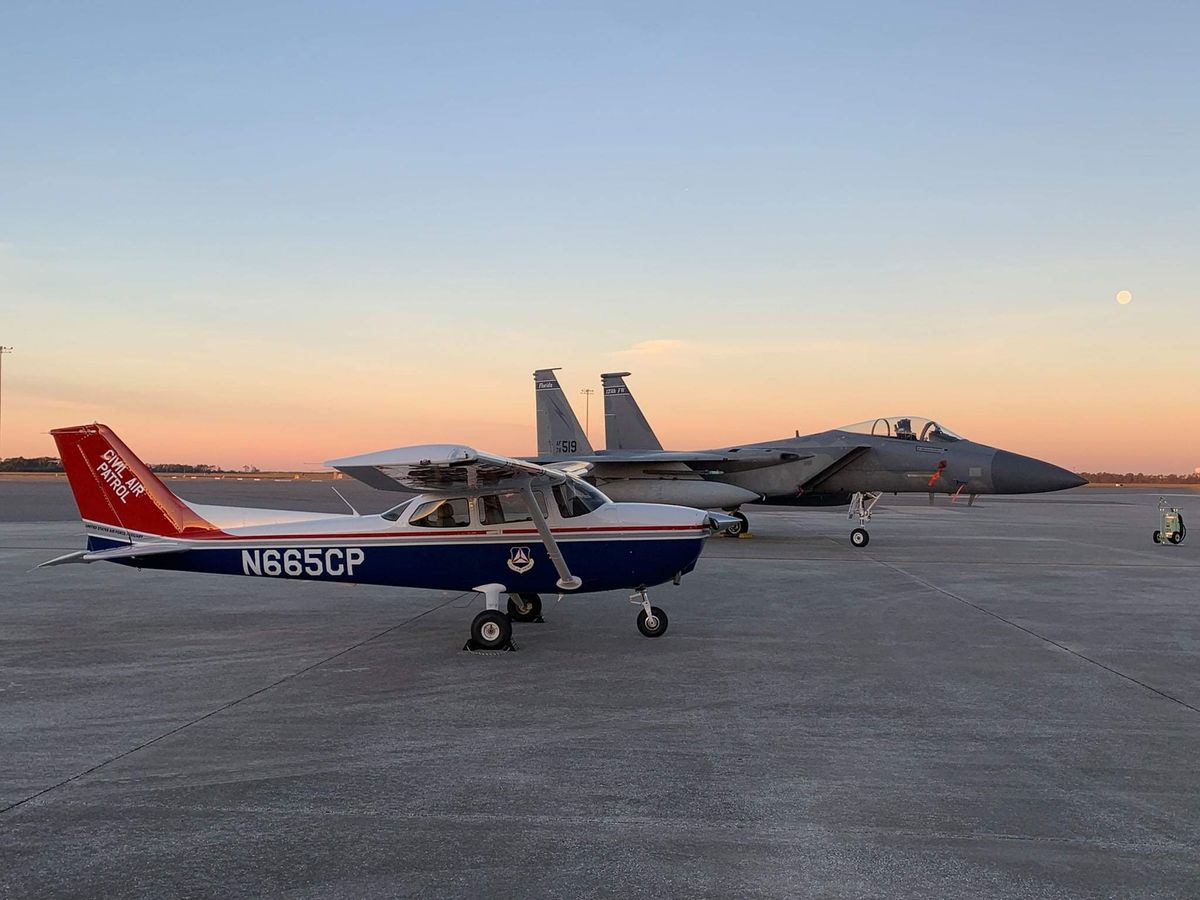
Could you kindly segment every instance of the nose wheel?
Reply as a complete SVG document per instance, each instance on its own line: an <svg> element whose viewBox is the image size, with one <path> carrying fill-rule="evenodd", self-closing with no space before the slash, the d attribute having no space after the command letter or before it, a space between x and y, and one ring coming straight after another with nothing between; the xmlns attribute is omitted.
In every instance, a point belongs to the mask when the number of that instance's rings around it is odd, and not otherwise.
<svg viewBox="0 0 1200 900"><path fill-rule="evenodd" d="M644 636L652 638L662 636L668 628L668 618L665 612L659 608L651 605L645 589L640 589L630 596L630 602L642 607L637 618L637 627Z"/></svg>
<svg viewBox="0 0 1200 900"><path fill-rule="evenodd" d="M462 649L468 651L488 651L515 650L512 640L512 621L507 613L500 609L500 596L505 590L505 586L496 582L475 587L474 590L483 595L486 608L475 617L470 626L470 638Z"/></svg>
<svg viewBox="0 0 1200 900"><path fill-rule="evenodd" d="M859 525L850 532L850 543L857 548L862 548L867 546L869 542L869 535L865 527L871 518L873 508L882 496L882 492L856 492L852 498L848 518L859 520Z"/></svg>
<svg viewBox="0 0 1200 900"><path fill-rule="evenodd" d="M506 614L498 610L485 610L477 615L473 621L470 629L471 641L475 646L471 649L492 650L498 650L511 646L512 626L511 622Z"/></svg>

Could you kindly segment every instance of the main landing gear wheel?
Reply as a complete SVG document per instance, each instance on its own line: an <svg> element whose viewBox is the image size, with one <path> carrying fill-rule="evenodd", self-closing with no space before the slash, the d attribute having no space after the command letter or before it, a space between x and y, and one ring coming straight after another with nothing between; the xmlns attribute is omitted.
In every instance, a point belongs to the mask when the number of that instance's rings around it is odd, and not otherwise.
<svg viewBox="0 0 1200 900"><path fill-rule="evenodd" d="M517 622L541 622L542 603L539 595L535 593L523 593L516 595L509 595L507 603L508 614L511 620Z"/></svg>
<svg viewBox="0 0 1200 900"><path fill-rule="evenodd" d="M510 643L512 631L511 621L506 614L498 610L485 610L476 616L471 625L471 639L479 649L490 650L501 649Z"/></svg>
<svg viewBox="0 0 1200 900"><path fill-rule="evenodd" d="M850 534L850 541L853 546L857 548L862 548L867 546L869 542L869 535L866 529L860 527L852 530Z"/></svg>
<svg viewBox="0 0 1200 900"><path fill-rule="evenodd" d="M649 613L644 609L639 612L637 620L637 627L642 634L647 637L658 637L666 632L668 625L668 618L664 611L657 607L651 606Z"/></svg>
<svg viewBox="0 0 1200 900"><path fill-rule="evenodd" d="M730 526L725 532L728 536L736 538L749 533L750 528L747 516L740 511L732 511L728 514L739 520L739 524Z"/></svg>

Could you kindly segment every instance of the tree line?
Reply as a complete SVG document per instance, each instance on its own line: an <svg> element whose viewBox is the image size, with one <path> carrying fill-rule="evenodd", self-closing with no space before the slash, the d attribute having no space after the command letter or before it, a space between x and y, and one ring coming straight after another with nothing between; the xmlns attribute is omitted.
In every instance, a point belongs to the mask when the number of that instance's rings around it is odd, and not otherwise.
<svg viewBox="0 0 1200 900"><path fill-rule="evenodd" d="M1159 474L1098 472L1096 473L1080 472L1080 477L1086 478L1090 483L1151 484L1200 484L1200 474Z"/></svg>

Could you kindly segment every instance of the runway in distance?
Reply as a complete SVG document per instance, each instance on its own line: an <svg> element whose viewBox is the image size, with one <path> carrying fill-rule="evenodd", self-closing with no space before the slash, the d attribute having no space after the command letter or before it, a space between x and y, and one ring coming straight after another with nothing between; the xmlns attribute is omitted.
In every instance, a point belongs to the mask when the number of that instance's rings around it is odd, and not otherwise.
<svg viewBox="0 0 1200 900"><path fill-rule="evenodd" d="M409 492L403 502L379 515L339 514L198 505L180 499L104 424L55 429L53 435L86 531L87 549L49 560L41 566L105 561L147 569L479 592L487 606L471 623L470 649L511 648L512 621L540 621L541 593L588 593L627 589L640 609L636 624L644 636L658 637L668 629L667 614L649 603L646 588L680 579L693 569L709 534L737 523L730 517L677 506L613 502L595 488L559 469L488 454L460 445L419 445L333 460L326 464L378 489ZM499 607L507 594L507 613Z"/></svg>
<svg viewBox="0 0 1200 900"><path fill-rule="evenodd" d="M865 547L870 540L866 527L876 503L884 493L928 493L931 504L938 493L956 500L965 492L970 506L978 495L1039 493L1067 489L1087 483L1077 474L1043 461L965 439L932 420L914 416L883 417L819 433L698 451L665 451L625 382L628 371L601 375L605 410L606 450L593 450L562 390L553 368L534 372L537 415L537 463L548 464L570 459L586 466L577 471L615 500L670 503L730 511L742 524L729 533L749 530L748 520L738 507L759 502L783 505L850 505L850 518L859 520L849 537L854 547Z"/></svg>

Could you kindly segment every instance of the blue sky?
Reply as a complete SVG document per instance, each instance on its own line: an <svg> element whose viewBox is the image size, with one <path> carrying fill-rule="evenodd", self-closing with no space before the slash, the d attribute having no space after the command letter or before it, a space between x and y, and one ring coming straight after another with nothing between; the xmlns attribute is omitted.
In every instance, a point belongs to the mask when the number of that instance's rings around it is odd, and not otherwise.
<svg viewBox="0 0 1200 900"><path fill-rule="evenodd" d="M462 371L482 365L503 387L484 397L500 450L516 452L529 424L525 379L537 365L570 364L582 385L646 340L674 350L631 357L664 401L721 366L754 392L783 391L750 425L781 433L909 409L950 419L979 414L980 401L1037 383L1048 411L1094 392L1080 413L1101 432L1107 396L1146 406L1124 428L1188 415L1181 399L1159 396L1150 370L1159 353L1197 353L1196 256L1200 231L1198 5L1182 3L532 4L9 4L0 46L0 271L6 295L0 342L19 348L6 369L7 453L35 449L39 407L70 415L72 399L95 389L77 361L99 339L116 353L109 370L122 385L152 382L164 409L205 407L212 399L189 375L203 362L247 367L256 397L307 390L320 407L335 401L332 383L405 385L446 359L446 397L410 420L397 405L390 443L450 435L397 434L397 421L445 431L481 418ZM738 392L724 379L706 391L713 417L741 424ZM355 398L342 426L367 441L378 398ZM1066 464L1136 463L1137 455L1080 449ZM976 388L941 398L947 375L926 365L953 349L952 378ZM130 417L137 393L77 412ZM1144 466L1200 466L1182 451ZM680 421L678 439L704 442L710 433ZM1178 387L1195 397L1198 376L1187 371ZM1112 296L1132 289L1135 303L1117 310Z"/></svg>

